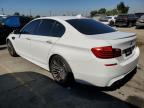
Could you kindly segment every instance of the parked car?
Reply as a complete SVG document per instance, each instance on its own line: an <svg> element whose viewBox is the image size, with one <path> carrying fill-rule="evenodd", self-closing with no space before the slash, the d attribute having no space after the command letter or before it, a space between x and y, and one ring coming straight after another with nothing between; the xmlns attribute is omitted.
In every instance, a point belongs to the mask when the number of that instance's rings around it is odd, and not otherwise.
<svg viewBox="0 0 144 108"><path fill-rule="evenodd" d="M144 16L144 13L135 13L136 17L140 18L143 14Z"/></svg>
<svg viewBox="0 0 144 108"><path fill-rule="evenodd" d="M130 27L135 26L136 22L138 18L138 16L137 18L135 14L125 14L123 15L118 15L117 19L116 17L115 25L118 26L126 26Z"/></svg>
<svg viewBox="0 0 144 108"><path fill-rule="evenodd" d="M0 24L3 23L4 19L8 18L7 17L6 15L0 15Z"/></svg>
<svg viewBox="0 0 144 108"><path fill-rule="evenodd" d="M0 15L0 28L2 28L4 20L8 17L5 15Z"/></svg>
<svg viewBox="0 0 144 108"><path fill-rule="evenodd" d="M27 23L31 20L30 18L21 16L10 16L5 19L3 21L0 25L0 44L5 44L6 43L6 39L7 37L13 30L20 29Z"/></svg>
<svg viewBox="0 0 144 108"><path fill-rule="evenodd" d="M15 31L8 36L7 40L7 44L8 50L11 56L15 56L19 55L24 58L40 66L45 69L50 71L55 81L60 84L65 85L70 85L73 81L77 81L82 83L91 84L103 87L107 86L111 86L115 82L121 80L129 74L137 67L139 55L140 54L139 49L136 45L136 35L133 33L129 33L121 32L117 31L111 27L89 18L71 16L64 16L60 17L46 17L35 19L30 22L19 31Z"/></svg>
<svg viewBox="0 0 144 108"><path fill-rule="evenodd" d="M137 20L136 25L136 29L141 28L139 27L144 27L144 15L142 16Z"/></svg>
<svg viewBox="0 0 144 108"><path fill-rule="evenodd" d="M98 20L101 22L107 25L114 26L115 24L116 16L106 16L102 17Z"/></svg>

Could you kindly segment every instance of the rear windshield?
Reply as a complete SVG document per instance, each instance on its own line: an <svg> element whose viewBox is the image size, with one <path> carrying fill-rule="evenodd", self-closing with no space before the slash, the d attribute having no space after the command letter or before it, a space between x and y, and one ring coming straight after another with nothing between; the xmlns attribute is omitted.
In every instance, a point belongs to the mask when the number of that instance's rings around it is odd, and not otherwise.
<svg viewBox="0 0 144 108"><path fill-rule="evenodd" d="M69 20L65 20L70 24L81 33L88 35L101 34L106 33L115 32L116 30L106 25L92 19L73 19Z"/></svg>

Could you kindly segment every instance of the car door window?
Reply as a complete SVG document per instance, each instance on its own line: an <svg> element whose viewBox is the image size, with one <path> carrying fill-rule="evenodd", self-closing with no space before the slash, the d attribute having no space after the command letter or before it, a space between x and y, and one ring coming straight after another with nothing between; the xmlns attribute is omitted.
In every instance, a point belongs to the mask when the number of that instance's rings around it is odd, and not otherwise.
<svg viewBox="0 0 144 108"><path fill-rule="evenodd" d="M36 31L37 36L38 35L45 36L60 37L64 34L65 30L65 27L63 25L56 21L51 19L43 19L39 27Z"/></svg>
<svg viewBox="0 0 144 108"><path fill-rule="evenodd" d="M36 35L46 36L50 36L51 34L51 30L54 24L54 20L51 20L43 19L36 31Z"/></svg>
<svg viewBox="0 0 144 108"><path fill-rule="evenodd" d="M38 27L41 21L42 20L35 20L31 22L22 29L21 34L30 34L35 35L37 27Z"/></svg>

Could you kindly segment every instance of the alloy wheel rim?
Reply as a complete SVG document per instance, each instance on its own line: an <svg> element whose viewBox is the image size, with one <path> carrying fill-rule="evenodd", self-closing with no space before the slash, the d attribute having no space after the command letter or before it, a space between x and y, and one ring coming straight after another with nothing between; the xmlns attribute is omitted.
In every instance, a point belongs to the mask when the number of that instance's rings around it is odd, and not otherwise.
<svg viewBox="0 0 144 108"><path fill-rule="evenodd" d="M57 60L53 60L52 65L51 63L51 68L52 74L55 80L58 81L63 81L64 80L66 75L65 70L65 69L62 62L58 59Z"/></svg>

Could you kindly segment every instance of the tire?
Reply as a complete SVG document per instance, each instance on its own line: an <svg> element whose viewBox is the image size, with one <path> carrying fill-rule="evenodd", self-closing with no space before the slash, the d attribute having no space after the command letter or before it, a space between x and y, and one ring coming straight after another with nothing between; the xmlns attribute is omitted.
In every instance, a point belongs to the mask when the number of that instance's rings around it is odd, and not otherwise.
<svg viewBox="0 0 144 108"><path fill-rule="evenodd" d="M114 22L112 21L110 21L110 26L114 26Z"/></svg>
<svg viewBox="0 0 144 108"><path fill-rule="evenodd" d="M59 84L63 86L69 86L73 84L74 80L74 76L73 75L70 67L66 61L67 60L64 60L61 56L57 55L53 57L52 57L49 64L51 74L52 74L54 80Z"/></svg>
<svg viewBox="0 0 144 108"><path fill-rule="evenodd" d="M132 27L133 25L133 23L131 21L128 25L128 27Z"/></svg>
<svg viewBox="0 0 144 108"><path fill-rule="evenodd" d="M11 42L8 40L7 45L8 50L10 55L13 57L18 57L18 55L15 50Z"/></svg>

